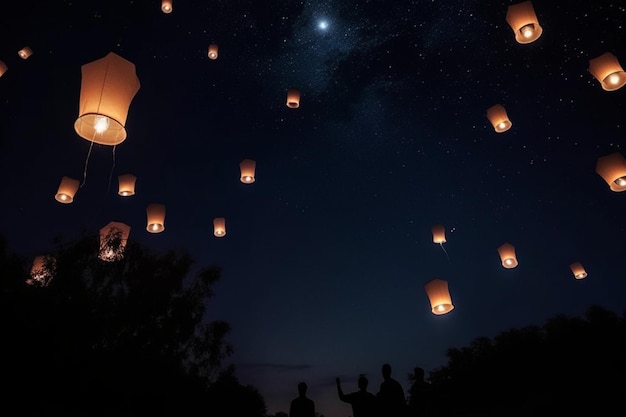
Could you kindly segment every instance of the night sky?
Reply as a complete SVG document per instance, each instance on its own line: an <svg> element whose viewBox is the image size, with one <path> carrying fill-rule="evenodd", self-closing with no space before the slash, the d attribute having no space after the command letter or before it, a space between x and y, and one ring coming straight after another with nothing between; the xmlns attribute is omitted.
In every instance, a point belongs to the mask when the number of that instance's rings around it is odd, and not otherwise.
<svg viewBox="0 0 626 417"><path fill-rule="evenodd" d="M95 233L111 220L131 225L130 237L160 251L179 247L192 253L196 268L216 264L224 269L209 306L209 318L229 321L235 353L227 362L235 364L240 383L254 385L265 398L270 413L287 410L301 380L306 381L318 411L328 417L351 415L350 406L337 400L334 379L342 376L344 392L354 391L359 373L370 377L370 391L378 392L383 362L391 363L394 377L409 389L407 375L418 365L429 371L446 363L446 349L466 346L479 336L491 337L510 328L540 324L557 314L582 315L592 303L621 313L626 307L626 274L624 269L626 193L613 192L595 170L598 157L624 151L626 88L606 92L588 70L589 60L610 51L626 67L626 4L616 1L532 1L543 33L534 43L518 44L505 18L508 5L519 2L470 0L448 1L193 1L173 0L173 13L163 14L160 1L19 1L0 13L0 59L9 68L0 79L0 168L3 180L0 228L13 251L30 259L53 249L54 237L76 238L83 229ZM141 85L127 112L127 139L116 147L90 143L76 134L82 66L111 52L133 62ZM432 315L424 284L434 278L447 280L455 309L445 315ZM165 231L156 235L146 230L146 206L152 202L166 205ZM53 198L63 175L82 182L72 204L61 204ZM513 127L496 134L485 113L495 103L505 107ZM126 173L137 175L136 196L117 196L117 176ZM496 249L506 241L515 246L519 267L504 269ZM239 179L239 162L246 158L256 160L256 182L244 185ZM301 90L300 108L285 105L287 88ZM431 226L445 225L447 243L433 244ZM213 237L213 218L226 218L226 237ZM577 261L583 264L589 277L577 281L568 266ZM219 45L219 58L211 61L206 53L210 43ZM16 52L27 45L33 56L22 60Z"/></svg>

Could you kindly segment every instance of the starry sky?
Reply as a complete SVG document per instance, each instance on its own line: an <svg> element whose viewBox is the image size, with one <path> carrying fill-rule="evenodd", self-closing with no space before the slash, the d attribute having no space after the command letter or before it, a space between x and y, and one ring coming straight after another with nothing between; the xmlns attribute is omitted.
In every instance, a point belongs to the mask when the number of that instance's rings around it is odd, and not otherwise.
<svg viewBox="0 0 626 417"><path fill-rule="evenodd" d="M173 12L162 13L160 0L120 1L19 1L0 15L0 59L9 68L0 78L0 166L4 199L0 207L0 230L14 251L30 258L52 249L54 236L71 237L86 229L95 232L112 220L131 225L130 237L158 250L182 247L194 256L197 267L219 264L224 270L209 306L210 318L228 320L235 352L228 362L235 364L240 382L258 387L271 412L287 411L299 381L306 381L318 411L328 417L344 417L352 411L336 397L334 379L341 376L345 393L355 390L358 374L368 375L374 393L382 380L380 365L389 361L395 377L408 389L407 375L418 365L429 371L445 364L447 348L467 346L473 339L532 324L540 325L557 314L582 315L592 303L620 312L626 308L624 193L613 192L595 170L598 157L624 150L626 89L606 92L588 70L590 59L610 51L626 66L626 6L617 1L532 1L544 33L534 43L518 44L505 18L508 6L518 2L466 0L442 1L173 1ZM82 65L103 57L111 51L134 63L141 86L131 103L126 123L127 139L117 146L94 145L76 134ZM432 315L424 284L434 278L447 280L455 309L444 315ZM166 205L165 232L157 234L146 232L146 206L152 202ZM60 204L53 198L63 175L82 181L73 204ZM505 106L513 127L497 134L485 114L496 103ZM136 195L124 199L117 195L117 176L124 173L137 175ZM519 266L503 269L496 248L507 241L515 247ZM256 160L256 181L250 185L239 182L239 162L245 158ZM288 88L301 90L300 108L285 106ZM226 237L213 237L214 217L226 218ZM431 226L445 226L447 242L433 244ZM568 265L581 261L589 277L576 281ZM206 49L212 42L220 46L217 60L209 60ZM27 45L33 56L22 60L16 52Z"/></svg>

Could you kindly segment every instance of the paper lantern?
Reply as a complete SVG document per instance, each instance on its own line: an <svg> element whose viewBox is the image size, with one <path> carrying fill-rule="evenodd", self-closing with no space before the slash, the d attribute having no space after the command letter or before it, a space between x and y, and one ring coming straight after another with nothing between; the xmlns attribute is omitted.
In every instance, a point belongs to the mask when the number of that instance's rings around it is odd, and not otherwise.
<svg viewBox="0 0 626 417"><path fill-rule="evenodd" d="M42 286L47 286L54 277L56 270L56 259L49 255L40 255L35 257L30 272L30 279L25 282L30 285L38 284Z"/></svg>
<svg viewBox="0 0 626 417"><path fill-rule="evenodd" d="M162 0L161 6L161 10L165 13L167 14L171 13L173 9L172 6L172 0Z"/></svg>
<svg viewBox="0 0 626 417"><path fill-rule="evenodd" d="M165 214L166 210L164 204L159 204L153 203L149 204L146 210L147 212L147 231L151 233L159 233L163 232L165 228L164 224L165 218Z"/></svg>
<svg viewBox="0 0 626 417"><path fill-rule="evenodd" d="M539 23L531 1L526 1L508 6L506 17L506 20L514 32L516 41L521 44L526 44L536 41L541 35L543 30Z"/></svg>
<svg viewBox="0 0 626 417"><path fill-rule="evenodd" d="M454 309L448 287L447 281L439 279L433 279L425 284L424 287L430 301L432 314L441 315L448 313Z"/></svg>
<svg viewBox="0 0 626 417"><path fill-rule="evenodd" d="M213 60L217 59L218 57L218 45L216 44L210 44L208 50L208 57Z"/></svg>
<svg viewBox="0 0 626 417"><path fill-rule="evenodd" d="M74 125L75 130L79 136L87 140L104 145L116 145L124 141L127 135L125 128L130 103L141 86L135 72L135 65L131 62L112 52L102 58L84 65L81 70L82 75L79 108L79 115Z"/></svg>
<svg viewBox="0 0 626 417"><path fill-rule="evenodd" d="M99 259L110 262L122 259L129 235L130 231L130 226L120 222L112 221L102 228L100 230L99 236L100 240L99 253Z"/></svg>
<svg viewBox="0 0 626 417"><path fill-rule="evenodd" d="M514 246L509 243L503 243L498 249L502 264L505 268L510 269L514 268L518 266L518 261L516 257L515 250Z"/></svg>
<svg viewBox="0 0 626 417"><path fill-rule="evenodd" d="M443 225L433 225L432 228L433 242L436 243L441 244L446 243L445 233L445 229Z"/></svg>
<svg viewBox="0 0 626 417"><path fill-rule="evenodd" d="M289 88L287 94L287 99L286 103L287 107L292 108L298 108L300 104L300 92L299 90L294 88Z"/></svg>
<svg viewBox="0 0 626 417"><path fill-rule="evenodd" d="M249 159L245 159L240 162L240 181L246 184L250 184L255 182L255 173L256 161Z"/></svg>
<svg viewBox="0 0 626 417"><path fill-rule="evenodd" d="M583 279L587 277L587 273L584 268L580 262L575 262L571 264L570 263L570 268L573 274L576 279Z"/></svg>
<svg viewBox="0 0 626 417"><path fill-rule="evenodd" d="M608 52L590 60L589 61L589 71L601 84L602 88L607 91L613 91L620 88L626 84L626 74L618 61L616 56Z"/></svg>
<svg viewBox="0 0 626 417"><path fill-rule="evenodd" d="M226 234L225 218L221 217L220 217L213 219L214 231L214 236L219 237L224 237Z"/></svg>
<svg viewBox="0 0 626 417"><path fill-rule="evenodd" d="M136 175L128 174L123 174L118 176L118 184L119 182L118 194L121 196L131 196L135 194Z"/></svg>
<svg viewBox="0 0 626 417"><path fill-rule="evenodd" d="M0 61L0 76L1 78L8 69L7 65L2 61Z"/></svg>
<svg viewBox="0 0 626 417"><path fill-rule="evenodd" d="M80 181L63 175L55 197L56 200L61 203L68 204L73 202L73 199L80 185Z"/></svg>
<svg viewBox="0 0 626 417"><path fill-rule="evenodd" d="M510 129L513 123L509 119L506 110L503 106L499 104L495 104L487 110L487 117L491 123L494 129L497 133L501 133L506 131Z"/></svg>
<svg viewBox="0 0 626 417"><path fill-rule="evenodd" d="M620 152L614 152L614 153L604 156L598 158L596 166L596 171L605 181L613 192L621 192L626 190L626 160Z"/></svg>
<svg viewBox="0 0 626 417"><path fill-rule="evenodd" d="M27 46L18 51L18 53L19 57L23 59L27 59L31 56L33 52L31 48Z"/></svg>

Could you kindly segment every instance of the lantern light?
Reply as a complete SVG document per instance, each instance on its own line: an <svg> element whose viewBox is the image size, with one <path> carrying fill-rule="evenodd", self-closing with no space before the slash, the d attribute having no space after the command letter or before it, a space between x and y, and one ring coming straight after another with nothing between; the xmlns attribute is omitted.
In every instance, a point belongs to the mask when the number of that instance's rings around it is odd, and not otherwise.
<svg viewBox="0 0 626 417"><path fill-rule="evenodd" d="M110 262L122 259L129 235L130 231L130 226L120 222L112 221L102 228L101 227L99 235L100 239L99 259Z"/></svg>
<svg viewBox="0 0 626 417"><path fill-rule="evenodd" d="M128 174L123 174L118 176L118 180L119 184L118 193L121 196L131 196L135 194L136 175Z"/></svg>
<svg viewBox="0 0 626 417"><path fill-rule="evenodd" d="M8 69L7 65L2 61L0 61L0 76L1 78Z"/></svg>
<svg viewBox="0 0 626 417"><path fill-rule="evenodd" d="M596 166L596 171L605 181L609 186L610 189L615 192L621 192L626 190L626 160L620 152L615 152L608 155L602 156L598 158Z"/></svg>
<svg viewBox="0 0 626 417"><path fill-rule="evenodd" d="M626 74L618 61L617 57L611 53L607 52L593 59L589 60L589 72L600 82L603 89L607 91L613 91L620 88L626 84Z"/></svg>
<svg viewBox="0 0 626 417"><path fill-rule="evenodd" d="M165 228L164 224L165 220L165 214L166 212L165 205L161 204L153 203L147 206L147 225L146 230L151 233L159 233L163 232Z"/></svg>
<svg viewBox="0 0 626 417"><path fill-rule="evenodd" d="M518 260L517 260L514 246L509 243L503 243L498 249L502 264L504 268L510 269L514 268L518 266Z"/></svg>
<svg viewBox="0 0 626 417"><path fill-rule="evenodd" d="M218 45L216 44L210 44L208 48L208 57L212 60L214 60L218 58Z"/></svg>
<svg viewBox="0 0 626 417"><path fill-rule="evenodd" d="M500 104L495 104L487 110L487 117L491 123L494 129L497 133L501 133L511 129L512 123L509 119L505 108Z"/></svg>
<svg viewBox="0 0 626 417"><path fill-rule="evenodd" d="M447 281L440 279L433 279L425 284L424 287L430 301L432 314L441 315L448 313L454 309L454 305L452 303Z"/></svg>
<svg viewBox="0 0 626 417"><path fill-rule="evenodd" d="M31 48L27 46L18 51L18 54L20 58L24 59L24 60L29 58L32 54L33 52Z"/></svg>
<svg viewBox="0 0 626 417"><path fill-rule="evenodd" d="M433 243L437 243L440 244L446 243L445 230L444 226L442 225L434 225L432 227Z"/></svg>
<svg viewBox="0 0 626 417"><path fill-rule="evenodd" d="M294 88L289 88L287 94L287 99L286 103L287 107L292 108L299 108L300 102L300 92L298 89Z"/></svg>
<svg viewBox="0 0 626 417"><path fill-rule="evenodd" d="M161 8L162 12L167 14L171 13L173 9L172 4L172 0L162 0Z"/></svg>
<svg viewBox="0 0 626 417"><path fill-rule="evenodd" d="M585 269L580 262L575 262L571 264L570 263L570 268L574 276L577 280L583 279L587 277L587 273Z"/></svg>
<svg viewBox="0 0 626 417"><path fill-rule="evenodd" d="M514 32L516 41L521 44L526 44L536 41L541 35L543 30L539 23L531 1L524 1L522 2L508 6L506 17L506 20Z"/></svg>
<svg viewBox="0 0 626 417"><path fill-rule="evenodd" d="M30 272L30 279L26 280L27 284L32 285L38 284L42 286L47 286L54 277L56 270L56 259L49 255L40 255L35 257Z"/></svg>
<svg viewBox="0 0 626 417"><path fill-rule="evenodd" d="M73 126L78 135L87 140L104 145L116 145L124 141L127 136L125 126L130 104L140 87L139 81L136 75L135 64L110 51L105 57L83 65L81 69L82 76L79 109L79 115Z"/></svg>
<svg viewBox="0 0 626 417"><path fill-rule="evenodd" d="M249 159L245 159L240 162L240 181L246 184L250 184L255 182L255 170L256 164L255 160Z"/></svg>
<svg viewBox="0 0 626 417"><path fill-rule="evenodd" d="M214 218L213 222L214 228L214 236L219 237L224 237L226 235L226 231L225 218L223 217L217 217L219 218Z"/></svg>
<svg viewBox="0 0 626 417"><path fill-rule="evenodd" d="M64 204L68 204L73 202L73 199L80 185L80 181L63 175L55 197L57 201Z"/></svg>

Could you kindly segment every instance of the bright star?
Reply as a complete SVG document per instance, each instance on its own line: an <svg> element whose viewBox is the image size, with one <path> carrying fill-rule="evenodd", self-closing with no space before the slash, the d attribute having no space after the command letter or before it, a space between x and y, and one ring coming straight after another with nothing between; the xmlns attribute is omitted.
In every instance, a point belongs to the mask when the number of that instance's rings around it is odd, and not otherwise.
<svg viewBox="0 0 626 417"><path fill-rule="evenodd" d="M318 22L318 28L322 30L326 30L328 27L329 26L327 21L326 20L322 20Z"/></svg>

